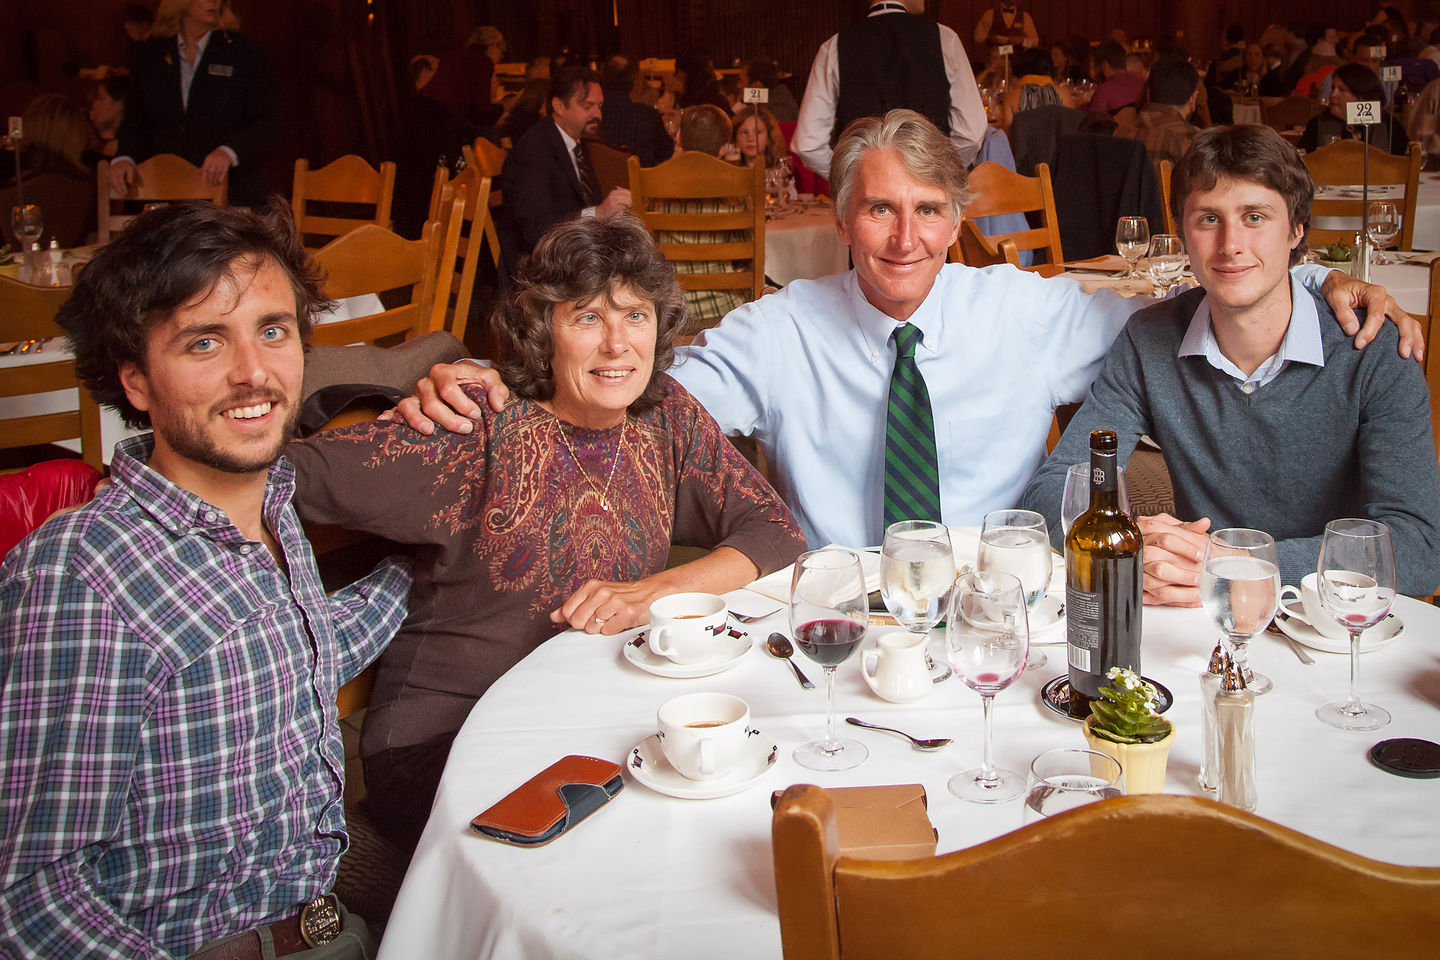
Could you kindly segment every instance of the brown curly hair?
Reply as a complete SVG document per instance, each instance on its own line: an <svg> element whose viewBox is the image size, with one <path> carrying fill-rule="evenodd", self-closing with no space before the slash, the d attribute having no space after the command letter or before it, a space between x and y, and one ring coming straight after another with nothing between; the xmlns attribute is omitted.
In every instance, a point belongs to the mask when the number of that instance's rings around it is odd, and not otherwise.
<svg viewBox="0 0 1440 960"><path fill-rule="evenodd" d="M611 218L581 217L551 227L520 267L511 292L492 314L491 324L499 349L495 367L514 395L536 401L547 401L554 397L552 319L557 303L583 303L625 286L655 307L657 335L650 381L643 393L628 408L633 415L658 404L666 393L659 376L672 366L676 336L684 318L685 302L672 266L662 257L644 226L630 215Z"/></svg>

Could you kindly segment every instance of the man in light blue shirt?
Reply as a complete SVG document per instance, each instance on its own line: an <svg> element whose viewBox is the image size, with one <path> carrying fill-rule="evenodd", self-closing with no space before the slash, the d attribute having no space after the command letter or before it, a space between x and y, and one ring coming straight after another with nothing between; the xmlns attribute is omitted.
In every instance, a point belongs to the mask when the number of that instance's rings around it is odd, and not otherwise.
<svg viewBox="0 0 1440 960"><path fill-rule="evenodd" d="M883 472L888 392L897 354L891 335L898 323L913 323L924 334L914 357L928 389L935 421L942 518L950 524L979 524L987 511L1014 505L1041 459L1055 406L1081 399L1115 337L1133 312L1151 301L1127 300L1108 290L1086 295L1078 282L999 266L981 269L945 264L970 194L963 165L939 130L913 111L897 110L851 124L837 144L831 166L838 229L850 248L854 271L813 281L802 280L737 309L688 348L680 348L672 375L694 394L729 434L754 437L776 471L778 486L813 547L827 543L878 544L883 537ZM504 403L496 374L464 364L436 369L399 411L427 434L432 418L446 428L468 431L474 406L456 384L461 377L491 387L490 403ZM1323 287L1338 316L1359 330L1352 309L1368 301L1374 321L1355 341L1367 343L1387 312L1410 323L1382 290L1312 266L1296 270L1313 289Z"/></svg>

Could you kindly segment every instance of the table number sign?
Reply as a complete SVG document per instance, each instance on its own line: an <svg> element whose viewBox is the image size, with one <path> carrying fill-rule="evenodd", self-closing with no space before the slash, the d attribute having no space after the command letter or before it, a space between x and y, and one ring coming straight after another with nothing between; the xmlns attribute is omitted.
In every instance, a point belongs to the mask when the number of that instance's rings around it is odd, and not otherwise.
<svg viewBox="0 0 1440 960"><path fill-rule="evenodd" d="M762 104L768 103L769 97L768 88L758 87L747 87L742 91L743 97L743 102L749 104L751 103Z"/></svg>
<svg viewBox="0 0 1440 960"><path fill-rule="evenodd" d="M1384 82L1399 82L1402 78L1402 69L1398 66L1382 66L1380 70L1380 79Z"/></svg>
<svg viewBox="0 0 1440 960"><path fill-rule="evenodd" d="M999 55L1004 56L1010 56L1013 52L1013 45L1005 44L997 47L995 52Z"/></svg>
<svg viewBox="0 0 1440 960"><path fill-rule="evenodd" d="M1346 123L1350 125L1372 125L1380 122L1380 101L1351 101L1346 104Z"/></svg>

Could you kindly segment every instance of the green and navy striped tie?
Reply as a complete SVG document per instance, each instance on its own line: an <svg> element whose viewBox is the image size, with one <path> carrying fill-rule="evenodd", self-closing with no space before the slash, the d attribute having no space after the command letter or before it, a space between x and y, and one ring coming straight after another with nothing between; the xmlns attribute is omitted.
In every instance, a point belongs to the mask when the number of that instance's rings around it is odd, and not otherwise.
<svg viewBox="0 0 1440 960"><path fill-rule="evenodd" d="M922 336L919 329L909 322L898 325L893 334L897 350L888 399L884 488L884 526L906 519L941 520L941 510L934 422L928 391L914 358L915 349Z"/></svg>

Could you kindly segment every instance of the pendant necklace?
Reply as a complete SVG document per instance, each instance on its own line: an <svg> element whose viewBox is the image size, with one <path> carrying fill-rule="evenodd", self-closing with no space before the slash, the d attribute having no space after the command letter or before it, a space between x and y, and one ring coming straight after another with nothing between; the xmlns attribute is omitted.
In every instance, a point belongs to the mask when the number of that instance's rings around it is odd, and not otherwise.
<svg viewBox="0 0 1440 960"><path fill-rule="evenodd" d="M628 413L621 431L620 440L613 457L611 470L603 490L597 483L582 463L569 438L563 424L557 416L556 421L557 429L562 440L578 469L592 488L599 494L602 507L606 512L610 512L608 497L621 454L625 446L625 439L629 424Z"/></svg>

